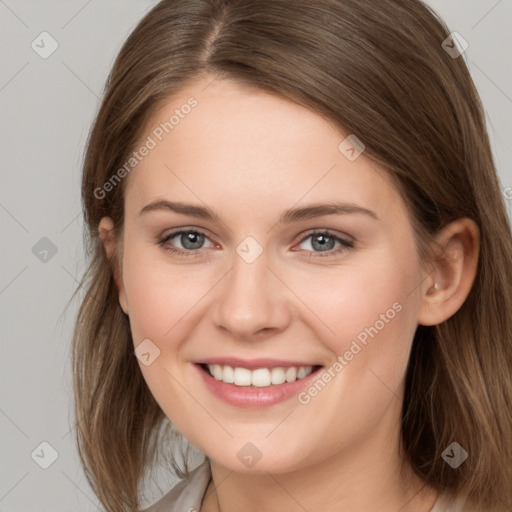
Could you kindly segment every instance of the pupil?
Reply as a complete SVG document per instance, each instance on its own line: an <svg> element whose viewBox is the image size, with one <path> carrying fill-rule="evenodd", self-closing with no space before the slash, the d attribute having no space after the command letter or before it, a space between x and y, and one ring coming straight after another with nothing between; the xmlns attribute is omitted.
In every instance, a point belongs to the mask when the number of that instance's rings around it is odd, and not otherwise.
<svg viewBox="0 0 512 512"><path fill-rule="evenodd" d="M312 244L314 248L324 250L328 250L333 248L332 245L334 241L333 238L328 235L326 235L320 234L315 237L313 237L313 241ZM315 243L319 244L315 248ZM329 245L328 241L332 242ZM321 240L320 242L318 241Z"/></svg>
<svg viewBox="0 0 512 512"><path fill-rule="evenodd" d="M184 234L182 239L182 243L185 248L193 249L197 249L196 245L200 246L202 241L201 238L203 235L196 233L191 232L186 234ZM191 243L192 247L188 246L189 243Z"/></svg>

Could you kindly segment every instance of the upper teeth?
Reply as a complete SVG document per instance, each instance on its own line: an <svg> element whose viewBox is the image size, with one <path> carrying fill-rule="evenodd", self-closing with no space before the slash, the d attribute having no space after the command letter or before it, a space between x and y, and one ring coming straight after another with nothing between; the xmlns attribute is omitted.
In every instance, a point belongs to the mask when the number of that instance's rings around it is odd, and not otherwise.
<svg viewBox="0 0 512 512"><path fill-rule="evenodd" d="M208 366L210 372L216 380L234 384L238 386L251 386L262 387L281 384L285 382L291 382L308 376L312 371L312 366L290 367L286 368L278 367L270 369L266 368L260 368L252 371L248 369L240 367L235 368L225 365L214 364Z"/></svg>

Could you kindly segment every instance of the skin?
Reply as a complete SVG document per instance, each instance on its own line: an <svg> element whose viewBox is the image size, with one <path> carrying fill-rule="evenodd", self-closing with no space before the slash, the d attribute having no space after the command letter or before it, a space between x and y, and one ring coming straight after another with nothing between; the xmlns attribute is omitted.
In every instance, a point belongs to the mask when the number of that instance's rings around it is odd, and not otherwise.
<svg viewBox="0 0 512 512"><path fill-rule="evenodd" d="M103 218L98 229L108 257L112 258L116 244L123 261L114 262L120 305L129 317L135 347L148 338L160 349L160 355L148 366L138 363L150 390L169 419L190 442L210 458L213 478L200 512L269 511L429 511L438 496L401 464L398 446L405 371L416 326L439 324L454 314L464 302L474 281L479 241L478 227L469 219L457 219L438 234L437 240L452 257L435 259L427 269L421 265L406 206L386 174L364 155L351 162L337 148L346 136L328 120L291 101L223 79L206 76L180 90L153 116L144 136L194 96L199 104L133 169L126 182L124 231L116 237L110 217ZM276 358L309 361L329 367L364 328L374 324L397 300L404 308L305 406L293 398L266 408L242 409L227 404L209 393L192 363L206 357ZM360 214L328 215L281 225L278 218L287 208L340 200L373 210L379 219ZM178 257L157 244L158 239L181 227L203 230L207 237L196 245L197 257ZM162 210L138 214L145 205L158 199L205 205L219 213L218 222ZM323 258L310 230L329 230L342 239L354 240L355 247L336 253L341 244L328 245L331 255ZM260 256L249 265L235 249L249 235L264 249ZM247 442L253 443L263 456L252 468L244 467L236 454ZM179 234L166 244L187 251Z"/></svg>

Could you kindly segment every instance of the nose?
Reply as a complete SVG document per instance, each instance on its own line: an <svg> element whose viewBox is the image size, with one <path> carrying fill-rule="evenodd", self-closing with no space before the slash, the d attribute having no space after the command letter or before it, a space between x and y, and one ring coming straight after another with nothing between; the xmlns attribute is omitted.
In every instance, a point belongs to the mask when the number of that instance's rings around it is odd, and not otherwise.
<svg viewBox="0 0 512 512"><path fill-rule="evenodd" d="M265 251L252 263L248 263L235 252L232 268L217 287L217 295L213 312L213 320L218 328L230 334L233 338L243 341L253 341L262 340L275 335L285 329L292 319L292 305L289 300L290 291L279 277L269 266Z"/></svg>

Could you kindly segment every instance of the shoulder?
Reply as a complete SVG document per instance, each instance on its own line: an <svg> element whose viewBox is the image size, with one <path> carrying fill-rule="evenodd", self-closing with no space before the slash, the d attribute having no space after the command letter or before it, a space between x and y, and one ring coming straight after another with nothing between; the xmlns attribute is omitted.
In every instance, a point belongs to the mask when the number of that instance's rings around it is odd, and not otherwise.
<svg viewBox="0 0 512 512"><path fill-rule="evenodd" d="M190 472L189 479L183 479L177 484L167 493L155 503L141 512L198 512L205 493L211 478L211 472L209 462L210 461L206 460Z"/></svg>

